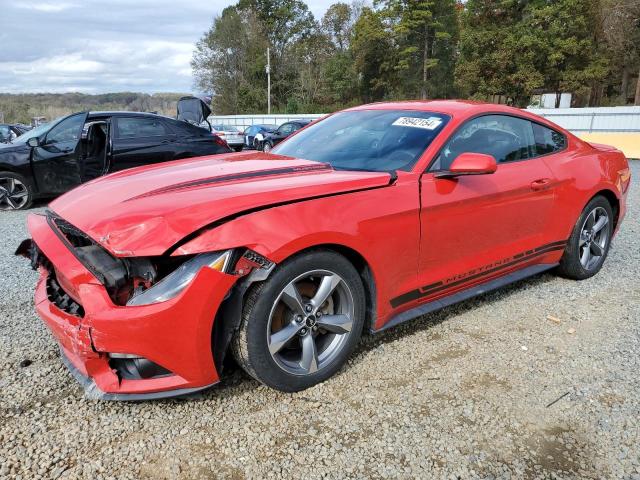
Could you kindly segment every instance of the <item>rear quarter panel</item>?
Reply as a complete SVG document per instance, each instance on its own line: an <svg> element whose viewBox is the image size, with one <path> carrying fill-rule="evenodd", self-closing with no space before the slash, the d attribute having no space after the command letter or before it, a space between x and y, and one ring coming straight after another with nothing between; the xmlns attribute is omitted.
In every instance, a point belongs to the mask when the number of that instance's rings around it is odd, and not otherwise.
<svg viewBox="0 0 640 480"><path fill-rule="evenodd" d="M568 136L569 144L566 150L557 154L546 157L545 161L553 172L556 180L556 211L552 218L551 228L562 238L568 238L581 212L593 196L602 191L608 191L614 194L618 200L620 207L618 218L618 226L625 213L625 199L628 186L629 172L627 160L622 153L614 149L598 149L572 136Z"/></svg>

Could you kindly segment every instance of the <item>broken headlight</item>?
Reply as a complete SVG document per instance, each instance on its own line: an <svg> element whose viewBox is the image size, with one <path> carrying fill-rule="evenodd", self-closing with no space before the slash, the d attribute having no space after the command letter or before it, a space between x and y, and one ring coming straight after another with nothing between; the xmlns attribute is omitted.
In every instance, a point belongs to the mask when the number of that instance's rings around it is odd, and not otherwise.
<svg viewBox="0 0 640 480"><path fill-rule="evenodd" d="M189 260L181 264L177 269L149 288L138 294L133 296L126 304L128 306L134 306L147 305L162 302L175 297L186 288L188 284L192 281L201 268L206 267L222 272L226 271L232 255L232 250L221 252L215 252L200 254Z"/></svg>

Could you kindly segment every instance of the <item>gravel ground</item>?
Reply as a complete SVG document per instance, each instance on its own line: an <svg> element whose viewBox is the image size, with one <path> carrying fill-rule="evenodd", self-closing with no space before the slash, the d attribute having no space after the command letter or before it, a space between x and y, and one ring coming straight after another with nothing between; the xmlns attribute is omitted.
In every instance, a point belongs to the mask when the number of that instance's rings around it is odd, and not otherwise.
<svg viewBox="0 0 640 480"><path fill-rule="evenodd" d="M322 478L434 477L439 478L613 478L640 479L640 291L640 163L634 163L629 213L604 267L596 277L579 283L546 274L439 312L379 336L367 337L345 369L330 381L298 394L275 393L236 370L219 385L188 399L135 403L111 403L87 400L60 361L55 342L33 311L32 292L36 277L24 260L11 256L19 240L25 237L25 213L3 213L0 220L0 280L2 287L0 330L0 478ZM561 320L560 324L547 319L548 314Z"/></svg>

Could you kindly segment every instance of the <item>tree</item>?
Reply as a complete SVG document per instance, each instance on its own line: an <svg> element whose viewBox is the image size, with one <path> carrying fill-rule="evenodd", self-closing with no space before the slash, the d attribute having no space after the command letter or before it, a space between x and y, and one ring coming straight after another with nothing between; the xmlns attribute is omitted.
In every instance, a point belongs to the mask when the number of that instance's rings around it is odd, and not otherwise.
<svg viewBox="0 0 640 480"><path fill-rule="evenodd" d="M602 35L607 46L609 56L612 66L611 72L618 76L614 78L614 82L618 82L620 99L622 105L626 104L629 96L630 77L635 72L639 73L635 91L635 105L640 105L640 0L602 0L599 4Z"/></svg>
<svg viewBox="0 0 640 480"><path fill-rule="evenodd" d="M266 108L266 97L262 85L266 85L266 75L264 69L266 62L265 56L267 40L259 22L254 15L240 12L234 7L228 7L223 11L221 16L214 18L213 25L197 43L192 62L196 86L202 91L210 92L213 96L213 108L216 113L231 114L260 111Z"/></svg>
<svg viewBox="0 0 640 480"><path fill-rule="evenodd" d="M545 0L468 0L463 14L460 55L457 72L457 81L462 90L469 95L486 98L495 95L506 95L511 103L525 107L533 91L543 89L557 93L557 106L562 91L592 96L608 73L608 62L598 45L595 29L596 17L596 0L559 0L552 2Z"/></svg>
<svg viewBox="0 0 640 480"><path fill-rule="evenodd" d="M387 61L393 57L392 46L390 36L386 30L380 14L372 9L365 7L354 27L354 32L352 42L352 48L359 86L360 98L363 102L378 101L384 99L390 94L392 86L392 69Z"/></svg>
<svg viewBox="0 0 640 480"><path fill-rule="evenodd" d="M535 68L544 54L540 52L539 37L523 28L522 21L524 14L525 2L514 0L468 0L462 14L459 50L459 58L456 69L456 82L464 97L488 99L495 95L505 95L513 105L525 106L532 92L544 86L544 75Z"/></svg>
<svg viewBox="0 0 640 480"><path fill-rule="evenodd" d="M397 47L398 59L394 67L402 76L402 93L426 99L434 94L431 90L431 71L440 70L439 79L451 85L453 78L454 50L453 46L457 38L456 4L454 0L382 0L379 4L383 6L382 13L388 22L394 35Z"/></svg>

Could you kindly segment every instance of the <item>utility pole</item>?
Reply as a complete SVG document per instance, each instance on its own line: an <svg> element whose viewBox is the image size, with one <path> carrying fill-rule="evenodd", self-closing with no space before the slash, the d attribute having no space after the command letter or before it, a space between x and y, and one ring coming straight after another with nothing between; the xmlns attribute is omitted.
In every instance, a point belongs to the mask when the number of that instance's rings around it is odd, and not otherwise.
<svg viewBox="0 0 640 480"><path fill-rule="evenodd" d="M268 110L267 114L271 114L271 101L270 96L271 92L270 71L270 50L268 46L267 49L267 61L266 70L268 81L267 102L268 100Z"/></svg>

